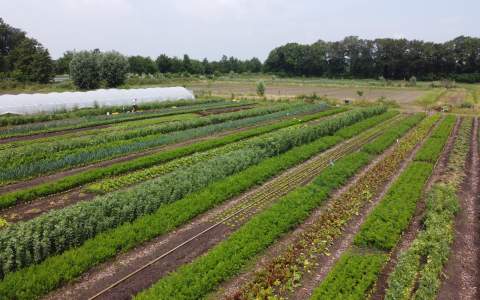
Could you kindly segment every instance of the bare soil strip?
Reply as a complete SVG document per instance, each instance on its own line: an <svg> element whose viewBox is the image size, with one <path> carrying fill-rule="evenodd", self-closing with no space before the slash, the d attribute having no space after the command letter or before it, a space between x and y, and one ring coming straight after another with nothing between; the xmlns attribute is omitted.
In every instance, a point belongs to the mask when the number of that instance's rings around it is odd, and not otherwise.
<svg viewBox="0 0 480 300"><path fill-rule="evenodd" d="M376 288L370 299L375 300L379 300L384 299L385 294L388 287L388 278L390 274L394 269L397 263L400 254L408 249L416 237L421 228L425 210L425 202L422 198L417 204L414 217L397 245L391 252L389 260L382 270L376 283ZM455 125L440 157L436 164L432 174L425 185L423 195L425 196L431 188L446 172L450 154L453 149L458 133L459 128L461 124L461 120L458 117Z"/></svg>
<svg viewBox="0 0 480 300"><path fill-rule="evenodd" d="M45 299L84 299L92 296L169 250L190 239L214 224L218 217L243 202L247 202L258 193L265 193L264 187L289 176L297 170L300 171L310 164L316 162L320 157L329 156L340 151L347 144L357 138L353 138L327 151L320 154L309 160L286 171L263 185L232 199L216 208L199 216L189 223L166 235L157 238L124 254L120 255L112 261L103 264L91 270L74 282L51 293ZM133 295L150 286L168 273L174 270L183 264L191 262L195 258L205 253L228 236L251 218L257 211L257 207L253 206L241 220L237 219L234 225L225 223L218 226L204 235L172 253L160 261L149 267L147 271L139 273L101 296L97 299L129 299ZM271 196L277 199L299 186L293 184L282 191L273 191ZM302 181L303 185L315 177L315 173L306 173L302 176L308 176Z"/></svg>
<svg viewBox="0 0 480 300"><path fill-rule="evenodd" d="M480 295L480 218L479 185L480 175L479 165L478 134L478 118L475 118L472 134L472 141L470 151L466 163L466 176L460 190L458 195L460 200L460 210L455 219L455 237L450 256L444 269L444 274L445 278L439 292L438 299L442 300L459 299L478 299Z"/></svg>
<svg viewBox="0 0 480 300"><path fill-rule="evenodd" d="M417 145L409 156L402 163L398 171L383 188L381 192L362 208L359 214L347 223L341 236L333 241L333 243L329 248L329 255L320 255L315 259L311 260L310 263L316 266L302 278L301 288L296 289L293 294L289 294L281 295L286 298L297 299L308 299L316 286L327 274L344 251L349 248L357 231L364 220L382 198L390 186L412 160L419 148L423 145L423 141ZM243 285L252 279L254 273L272 262L274 258L284 251L301 237L302 233L306 231L325 210L326 205L317 210L300 226L280 240L267 250L258 260L254 269L246 272L242 275L222 285L219 291L225 298L232 298ZM361 178L380 161L394 150L395 145L392 146L367 166L343 187L334 193L330 199L335 199L355 185L357 181ZM216 294L211 298L219 298L222 296Z"/></svg>

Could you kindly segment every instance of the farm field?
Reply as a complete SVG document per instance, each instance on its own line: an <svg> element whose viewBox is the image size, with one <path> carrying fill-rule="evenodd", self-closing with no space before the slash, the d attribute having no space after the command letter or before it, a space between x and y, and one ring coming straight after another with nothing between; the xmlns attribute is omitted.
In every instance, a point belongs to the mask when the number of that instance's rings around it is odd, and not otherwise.
<svg viewBox="0 0 480 300"><path fill-rule="evenodd" d="M470 86L460 86L453 89L431 88L422 84L415 88L378 86L365 81L359 82L291 80L276 79L268 82L266 97L254 97L255 86L239 79L233 83L225 80L212 84L192 82L190 88L203 95L199 100L157 102L141 105L134 113L123 107L99 107L47 114L0 116L0 299L425 299L478 299L480 291L480 263L479 120L475 113L478 91ZM433 108L447 103L454 108L445 114ZM356 99L350 105L331 99ZM461 107L467 100L474 104L473 108ZM401 105L377 100L382 97ZM302 94L320 97L296 97Z"/></svg>

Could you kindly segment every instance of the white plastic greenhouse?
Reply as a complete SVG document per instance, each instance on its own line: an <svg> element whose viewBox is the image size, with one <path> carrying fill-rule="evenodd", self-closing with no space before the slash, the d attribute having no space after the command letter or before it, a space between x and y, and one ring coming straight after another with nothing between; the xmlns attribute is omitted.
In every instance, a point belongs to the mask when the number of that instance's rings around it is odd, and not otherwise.
<svg viewBox="0 0 480 300"><path fill-rule="evenodd" d="M97 104L101 106L131 105L135 98L137 104L160 101L187 99L195 99L192 92L182 87L167 87L163 88L125 89L102 89L84 92L66 92L58 93L36 94L0 95L0 115L8 113L17 114L29 114L41 112L51 112L66 109L93 107Z"/></svg>

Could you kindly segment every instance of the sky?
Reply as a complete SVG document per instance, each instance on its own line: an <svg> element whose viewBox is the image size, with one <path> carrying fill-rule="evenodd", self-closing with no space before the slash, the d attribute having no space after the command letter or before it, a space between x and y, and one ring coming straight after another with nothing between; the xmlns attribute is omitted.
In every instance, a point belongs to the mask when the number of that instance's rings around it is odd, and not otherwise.
<svg viewBox="0 0 480 300"><path fill-rule="evenodd" d="M48 48L53 58L57 58L68 50L100 49L105 51L116 50L126 55L141 55L155 57L163 53L172 56L183 56L186 52L191 58L217 60L224 54L244 59L254 57L264 60L272 49L289 42L310 44L320 39L327 41L336 41L352 35L372 39L382 37L417 39L438 42L450 40L460 35L480 37L478 18L480 14L480 0L474 0L316 0L0 0L0 17L10 25L24 30Z"/></svg>

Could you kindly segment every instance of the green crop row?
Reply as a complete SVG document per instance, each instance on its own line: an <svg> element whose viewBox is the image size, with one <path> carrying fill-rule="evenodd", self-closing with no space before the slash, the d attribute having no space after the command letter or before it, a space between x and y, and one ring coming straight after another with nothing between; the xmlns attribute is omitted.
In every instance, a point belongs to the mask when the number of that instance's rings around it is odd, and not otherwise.
<svg viewBox="0 0 480 300"><path fill-rule="evenodd" d="M436 299L436 294L440 286L440 275L447 260L454 234L453 230L454 226L454 218L455 214L458 210L458 201L455 189L451 186L440 184L436 184L429 193L426 200L426 213L423 222L425 227L418 235L408 250L400 255L396 266L389 278L389 287L386 294L386 299ZM418 285L414 292L414 284Z"/></svg>
<svg viewBox="0 0 480 300"><path fill-rule="evenodd" d="M21 201L27 201L65 191L78 186L103 178L111 176L115 176L140 169L145 168L168 161L224 145L291 126L346 111L343 107L339 109L333 109L294 119L285 120L274 124L270 124L236 133L226 136L181 147L174 149L152 154L129 161L113 164L107 167L90 170L73 175L65 177L59 180L39 185L25 189L0 195L0 208L10 207Z"/></svg>
<svg viewBox="0 0 480 300"><path fill-rule="evenodd" d="M76 124L88 121L101 121L108 118L104 115L108 112L113 113L117 112L119 113L124 112L124 106L107 106L107 107L76 110L64 113L38 114L22 116L4 116L0 117L0 126L9 126L33 123L38 123L43 122L52 127L67 124ZM169 101L145 103L138 105L139 110L145 111L178 107L206 104L225 103L225 100L213 99L209 99L205 100L187 100ZM126 117L125 116L117 115L114 119ZM136 118L145 113L137 113ZM68 121L70 120L74 120L74 122ZM134 116L129 115L130 118Z"/></svg>
<svg viewBox="0 0 480 300"><path fill-rule="evenodd" d="M370 259L368 256L383 250L390 251L397 243L412 217L415 210L417 201L422 197L423 189L433 170L434 163L418 161L412 161L389 189L381 201L367 218L354 238L354 245L360 248L358 261L364 261L368 264ZM336 282L326 281L320 284L314 292L315 295L323 295L323 299L339 299L334 296L339 293L351 295L350 299L366 299L371 291L382 268L389 256L383 253L383 263L375 263L372 268L363 266L359 270L355 269L355 263L351 266L347 264L341 265L342 258L329 273L328 278L335 278ZM371 278L368 286L361 282L347 286L340 286L337 282L345 282L356 283L356 276L362 273L367 278ZM428 139L436 139L437 135L445 135L439 131L448 130L449 127L442 124L451 122L444 119ZM346 252L343 256L348 256L350 252ZM355 276L351 280L350 276ZM331 297L324 296L329 294Z"/></svg>
<svg viewBox="0 0 480 300"><path fill-rule="evenodd" d="M287 249L256 271L249 281L241 287L240 291L235 291L233 295L238 299L279 298L283 296L288 296L287 291L293 291L300 286L303 275L311 271L316 265L311 261L321 255L328 255L330 246L336 238L343 234L343 229L352 217L357 215L363 206L379 193L397 171L399 166L415 147L428 133L433 124L431 120L439 118L430 117L420 122L424 114L410 116L391 125L382 135L363 147L362 151L369 153L369 145L376 144L375 149L380 150L379 146L385 150L396 141L397 137L397 129L402 131L399 136L403 136L411 127L418 125L399 141L388 155L378 162L358 179L355 184L340 196L331 200L329 204L313 222L304 226L302 232ZM379 154L384 151L376 151L375 154Z"/></svg>
<svg viewBox="0 0 480 300"><path fill-rule="evenodd" d="M451 115L446 117L444 122L442 122L438 128L426 142L420 151L416 154L415 161L435 162L442 151L446 141L457 119Z"/></svg>
<svg viewBox="0 0 480 300"><path fill-rule="evenodd" d="M417 153L414 164L413 162L392 186L382 201L372 212L368 217L355 238L355 244L358 246L368 246L379 249L386 250L390 250L395 246L403 231L408 224L415 210L416 204L422 193L424 185L428 179L432 171L434 162L436 162L447 140L453 125L452 119L447 117L440 124ZM433 149L430 147L432 139L439 144L440 151L432 151L428 152L423 149ZM419 153L424 153L419 158Z"/></svg>
<svg viewBox="0 0 480 300"><path fill-rule="evenodd" d="M382 267L388 259L388 255L381 253L356 254L350 250L343 254L331 271L314 292L311 298L315 300L334 299L365 299L367 294L371 290L375 283Z"/></svg>
<svg viewBox="0 0 480 300"><path fill-rule="evenodd" d="M0 232L0 262L3 272L13 271L31 264L40 262L49 256L60 253L72 247L80 245L86 240L102 232L116 227L126 222L130 222L143 215L150 214L163 205L180 199L190 193L197 191L222 178L236 173L267 158L280 154L296 146L311 142L323 136L330 135L342 128L372 116L380 114L377 118L382 119L385 110L382 106L348 112L339 117L321 122L313 126L283 129L273 133L266 137L255 138L249 141L244 148L177 170L129 189L101 196L87 202L81 202L61 210L51 212L29 221L11 225Z"/></svg>
<svg viewBox="0 0 480 300"><path fill-rule="evenodd" d="M82 136L74 137L66 135L65 137L59 136L49 142L43 142L35 140L28 141L28 143L14 149L7 149L0 151L0 163L4 163L5 166L14 166L23 164L40 159L47 159L53 156L58 157L63 157L70 154L77 149L89 149L94 146L101 144L117 143L119 145L130 142L130 140L138 141L142 138L200 127L253 117L269 114L289 109L290 107L286 105L280 106L264 107L248 110L228 113L193 119L189 120L177 121L143 127L125 128L122 130L106 132L95 136ZM22 158L18 163L14 162L8 162L8 160ZM309 105L300 105L292 107L304 107ZM46 151L50 153L43 153Z"/></svg>
<svg viewBox="0 0 480 300"><path fill-rule="evenodd" d="M327 136L305 145L296 147L281 155L267 159L258 164L236 174L218 181L199 191L191 194L180 200L160 207L157 211L152 214L141 217L130 223L126 223L114 229L104 232L85 242L82 246L67 251L60 255L50 257L43 262L7 275L0 283L0 294L7 298L28 299L37 298L62 284L75 278L92 267L111 258L121 251L126 251L157 236L168 232L199 214L245 191L253 186L260 184L284 170L293 166L342 141L340 136ZM358 123L350 126L356 127Z"/></svg>
<svg viewBox="0 0 480 300"><path fill-rule="evenodd" d="M30 155L17 157L20 151L11 151L9 155L4 156L2 160L8 159L13 162L4 167L0 172L0 180L3 184L17 180L32 177L67 168L112 158L127 154L165 145L185 141L190 139L202 137L228 130L251 126L261 122L278 119L286 116L324 110L326 106L321 105L297 106L288 109L273 113L264 113L257 116L245 118L199 127L173 132L166 134L157 134L133 139L126 141L119 141L94 145L89 147L69 150L69 153L60 152L48 154L53 150L45 149L42 154L39 153ZM16 153L14 159L12 156L14 152Z"/></svg>
<svg viewBox="0 0 480 300"><path fill-rule="evenodd" d="M190 264L182 266L176 271L163 278L147 290L138 295L135 299L197 299L203 297L217 287L220 283L238 273L256 255L270 245L282 235L307 218L313 209L317 207L327 199L332 191L341 186L361 168L370 162L375 157L365 152L361 151L347 155L336 162L333 166L322 172L309 184L304 187L300 187L283 197L269 208L254 217L235 232L226 240L217 245L206 254L196 259ZM341 136L348 133L355 135L359 133L349 128L340 133L335 134ZM357 127L365 129L364 124Z"/></svg>
<svg viewBox="0 0 480 300"><path fill-rule="evenodd" d="M127 122L128 123L137 121L146 120L175 115L203 111L209 109L237 107L245 106L251 104L247 102L234 103L225 101L217 101L213 102L207 101L200 101L197 103L192 103L187 106L174 106L171 104L172 108L165 108L160 110L146 111L142 111L134 113L127 113L104 115L87 116L76 118L57 120L39 123L34 123L14 126L0 127L0 138L25 136L35 134L55 132L65 130L69 130L85 128L97 126L113 125Z"/></svg>
<svg viewBox="0 0 480 300"><path fill-rule="evenodd" d="M312 210L324 202L332 191L342 185L362 167L370 161L370 156L362 151L347 155L336 162L334 166L324 171L308 185L297 189L283 197L269 208L254 217L228 238L210 250L207 254L195 259L192 263L182 266L176 271L166 276L156 283L152 287L136 296L135 299L198 299L215 289L220 283L238 273L244 265L248 262L257 254L269 246L284 233L290 230L308 217Z"/></svg>
<svg viewBox="0 0 480 300"><path fill-rule="evenodd" d="M388 288L386 294L386 299L435 299L441 282L440 275L444 265L448 258L454 235L454 216L458 209L458 198L456 193L465 175L464 166L470 147L472 130L472 119L466 118L460 126L458 135L448 161L446 174L442 177L442 181L434 185L427 197L426 204L426 213L423 221L424 227L408 249L400 255L394 270L390 275L388 281Z"/></svg>

